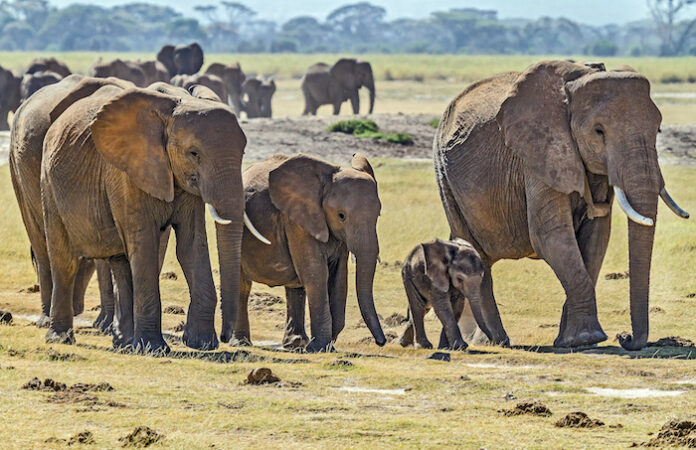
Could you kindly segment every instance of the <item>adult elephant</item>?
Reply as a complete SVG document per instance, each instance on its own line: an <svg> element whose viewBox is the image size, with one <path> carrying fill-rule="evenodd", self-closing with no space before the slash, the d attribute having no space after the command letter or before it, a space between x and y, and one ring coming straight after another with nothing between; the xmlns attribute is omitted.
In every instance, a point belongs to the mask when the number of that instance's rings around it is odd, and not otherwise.
<svg viewBox="0 0 696 450"><path fill-rule="evenodd" d="M40 89L45 86L59 82L63 77L57 73L50 71L40 71L29 74L25 74L22 78L20 88L21 98L21 102L25 101L32 95Z"/></svg>
<svg viewBox="0 0 696 450"><path fill-rule="evenodd" d="M376 226L381 207L373 171L366 158L358 153L354 156L351 168L344 169L317 158L299 154L292 157L276 155L245 170L243 175L247 213L263 235L270 237L271 245L265 245L245 231L243 238L240 306L236 324L223 320L222 340L234 338L234 342L251 344L247 302L253 280L272 286L286 286L287 318L283 345L287 347L304 347L311 352L323 351L330 348L344 326L347 291L348 257L350 251L356 258L356 287L358 301L363 318L378 345L384 345L385 339L374 305L373 282L379 250ZM305 331L305 295L309 303L312 337L310 342ZM230 305L223 305L223 314Z"/></svg>
<svg viewBox="0 0 696 450"><path fill-rule="evenodd" d="M36 58L31 61L25 73L28 74L32 74L38 72L45 72L50 71L59 74L63 78L64 78L72 74L72 73L68 66L52 57L47 58L43 57Z"/></svg>
<svg viewBox="0 0 696 450"><path fill-rule="evenodd" d="M205 73L214 75L222 79L225 84L228 97L222 100L230 104L239 118L243 109L242 102L243 93L242 86L246 78L239 63L235 63L226 65L221 63L211 63L206 69Z"/></svg>
<svg viewBox="0 0 696 450"><path fill-rule="evenodd" d="M165 66L160 61L136 61L134 64L140 68L144 76L144 86L148 86L157 82L168 82L170 79L169 73Z"/></svg>
<svg viewBox="0 0 696 450"><path fill-rule="evenodd" d="M246 111L248 118L254 118L263 117L268 118L272 117L272 98L276 90L275 80L258 76L260 77L247 78L242 85L242 90L246 98L244 102L244 110Z"/></svg>
<svg viewBox="0 0 696 450"><path fill-rule="evenodd" d="M145 74L138 63L116 59L109 62L102 62L100 58L92 67L90 70L90 76L98 78L104 78L113 77L132 82L138 87L144 87L148 85Z"/></svg>
<svg viewBox="0 0 696 450"><path fill-rule="evenodd" d="M648 287L658 197L662 197L673 211L684 217L689 217L667 195L657 158L656 137L661 121L660 112L650 98L650 84L644 76L628 72L606 72L563 61L545 61L532 66L522 73L505 73L472 84L450 104L443 116L434 141L434 163L440 192L452 235L472 242L482 256L485 270L482 293L485 320L497 343L508 342L494 299L491 267L497 260L533 257L544 259L556 273L566 293L559 333L553 344L558 347L574 347L598 343L607 339L597 317L595 286L609 240L613 195L628 217L630 288L630 305L633 336L620 338L620 343L625 349L636 350L645 346L648 338Z"/></svg>
<svg viewBox="0 0 696 450"><path fill-rule="evenodd" d="M195 42L185 46L183 45L176 46L168 45L163 46L157 55L157 60L161 62L167 69L172 77L176 75L192 75L198 73L202 66L204 61L203 51L199 44Z"/></svg>
<svg viewBox="0 0 696 450"><path fill-rule="evenodd" d="M10 129L9 118L9 113L16 111L20 104L21 100L21 77L14 74L11 70L5 69L0 66L0 131L5 131Z"/></svg>
<svg viewBox="0 0 696 450"><path fill-rule="evenodd" d="M172 78L170 82L172 85L183 88L189 91L196 85L201 85L206 87L216 94L220 101L227 98L227 91L224 82L217 76L210 74L198 74L196 75L177 75Z"/></svg>
<svg viewBox="0 0 696 450"><path fill-rule="evenodd" d="M360 104L359 91L361 87L367 87L370 97L369 115L373 112L376 91L372 69L369 62L348 58L339 59L333 66L322 63L315 64L308 69L301 82L301 86L305 100L305 107L303 115L315 115L319 106L327 104L333 105L333 114L338 115L343 102L350 100L354 114L359 114Z"/></svg>

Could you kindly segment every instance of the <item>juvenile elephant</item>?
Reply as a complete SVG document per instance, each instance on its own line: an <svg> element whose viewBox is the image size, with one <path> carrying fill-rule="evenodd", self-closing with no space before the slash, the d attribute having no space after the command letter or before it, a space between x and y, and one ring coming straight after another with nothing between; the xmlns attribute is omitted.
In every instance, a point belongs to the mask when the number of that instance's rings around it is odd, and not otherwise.
<svg viewBox="0 0 696 450"><path fill-rule="evenodd" d="M239 298L239 255L243 218L241 159L246 140L231 110L224 105L190 97L175 97L150 90L105 86L84 97L95 79L88 78L76 87L51 112L53 123L45 138L41 185L46 238L53 284L51 303L51 324L47 339L72 342L71 298L78 257L126 259L134 299L132 336L124 336L124 345L132 344L135 349L167 350L167 344L162 340L158 276L159 240L162 231L170 224L177 234L177 255L191 290L191 301L183 340L186 345L196 348L216 348L217 342L213 321L216 299L208 255L204 222L204 201L217 221L222 297Z"/></svg>
<svg viewBox="0 0 696 450"><path fill-rule="evenodd" d="M192 75L197 73L202 67L204 60L203 51L199 44L195 42L185 46L181 45L175 47L171 45L166 45L161 48L157 55L157 60L161 62L167 69L172 77L176 75Z"/></svg>
<svg viewBox="0 0 696 450"><path fill-rule="evenodd" d="M354 156L351 168L343 168L314 157L299 154L292 157L277 155L250 167L243 174L247 215L258 225L260 233L270 238L270 246L259 242L245 231L243 237L241 291L239 311L236 323L223 321L222 339L251 344L247 304L252 281L274 286L286 286L287 318L283 345L287 347L305 347L310 353L330 349L344 327L347 292L348 257L350 252L356 256L356 290L361 313L377 344L381 346L386 342L375 308L372 289L379 248L376 226L381 207L373 171L367 159L359 153ZM310 342L305 331L305 294L309 303L312 337Z"/></svg>
<svg viewBox="0 0 696 450"><path fill-rule="evenodd" d="M138 87L147 87L145 74L138 64L130 61L125 61L118 59L108 62L102 62L100 58L92 67L90 70L90 76L100 78L104 78L113 77L132 82Z"/></svg>
<svg viewBox="0 0 696 450"><path fill-rule="evenodd" d="M10 129L9 118L9 113L16 111L20 104L21 100L21 77L17 76L10 70L5 69L0 66L0 131L8 130Z"/></svg>
<svg viewBox="0 0 696 450"><path fill-rule="evenodd" d="M360 106L359 89L364 86L368 89L370 97L369 115L373 112L375 97L375 87L372 69L369 62L349 58L345 58L337 61L333 66L323 63L318 63L310 67L302 79L301 86L304 95L305 103L304 115L310 114L315 115L319 106L327 104L333 105L333 114L338 115L343 102L350 100L354 114L359 114Z"/></svg>
<svg viewBox="0 0 696 450"><path fill-rule="evenodd" d="M631 317L633 336L619 339L624 348L634 350L645 347L648 337L648 298L650 267L658 198L662 198L672 210L683 217L689 217L667 195L657 158L656 139L662 116L650 97L650 84L644 76L629 72L607 72L564 61L544 61L530 67L522 73L505 73L472 84L449 105L442 118L434 142L434 164L441 197L452 235L472 242L482 257L485 272L482 289L482 303L485 321L496 343L507 343L508 338L500 320L493 293L491 266L498 260L531 257L544 259L556 273L566 293L558 336L553 344L558 347L574 347L593 344L607 340L597 318L595 286L609 240L611 220L611 206L614 195L629 218L628 227Z"/></svg>
<svg viewBox="0 0 696 450"><path fill-rule="evenodd" d="M220 102L227 103L222 100L227 98L227 91L224 82L217 76L210 74L199 74L197 75L177 75L172 78L170 82L172 85L183 88L190 91L195 85L202 85L213 91Z"/></svg>
<svg viewBox="0 0 696 450"><path fill-rule="evenodd" d="M464 350L469 346L462 337L457 323L462 313L466 301L468 301L479 327L491 338L482 314L480 302L480 288L483 277L483 265L479 255L471 244L461 239L446 241L438 239L418 245L409 255L402 265L402 277L409 304L409 321L400 339L400 344L405 347L413 344L414 340L423 348L433 348L426 335L424 325L424 316L432 307L443 326L440 338L439 348L448 348L456 350Z"/></svg>
<svg viewBox="0 0 696 450"><path fill-rule="evenodd" d="M242 92L242 85L246 78L238 62L226 65L221 63L213 63L208 66L205 73L214 75L223 80L226 88L228 97L222 99L233 108L239 118L243 109L242 102L243 93Z"/></svg>
<svg viewBox="0 0 696 450"><path fill-rule="evenodd" d="M40 71L29 74L25 74L22 79L20 87L21 97L21 102L25 101L38 90L45 86L59 82L62 78L59 74L49 71Z"/></svg>
<svg viewBox="0 0 696 450"><path fill-rule="evenodd" d="M247 98L244 104L244 110L246 111L248 118L253 118L264 117L268 118L272 117L272 98L276 90L275 80L262 77L256 77L254 78L247 78L242 85L243 92Z"/></svg>
<svg viewBox="0 0 696 450"><path fill-rule="evenodd" d="M72 73L68 66L52 57L45 58L44 56L39 58L36 58L31 61L25 73L28 74L32 74L38 72L45 72L50 71L59 74L63 78L64 78L72 74Z"/></svg>

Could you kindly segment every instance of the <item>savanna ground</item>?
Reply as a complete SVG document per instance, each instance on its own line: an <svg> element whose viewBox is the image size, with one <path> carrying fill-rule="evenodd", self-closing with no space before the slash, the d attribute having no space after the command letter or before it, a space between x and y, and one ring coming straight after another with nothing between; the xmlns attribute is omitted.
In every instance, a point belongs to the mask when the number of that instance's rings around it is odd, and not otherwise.
<svg viewBox="0 0 696 450"><path fill-rule="evenodd" d="M627 280L604 276L627 271L626 217L616 208L613 234L597 288L600 321L611 339L597 347L575 353L552 351L564 295L559 283L544 262L528 260L499 262L493 269L498 307L515 348L471 347L469 352L450 352L451 363L427 359L434 350L404 349L393 342L377 348L360 317L352 284L349 290L347 324L332 354L308 355L280 352L275 346L282 338L284 314L283 289L254 285L251 311L253 348L232 348L224 344L216 352L195 352L180 345L178 327L184 315L163 314L163 327L174 352L163 358L112 353L109 337L98 335L89 326L97 314L98 294L94 280L86 297L86 312L76 320L77 346L44 345L44 331L30 325L39 310L39 294L19 292L36 281L28 256L28 245L12 189L7 166L0 173L0 308L16 315L12 326L0 325L0 448L61 447L65 442L45 442L49 438L67 439L83 431L92 431L97 447L113 447L137 426L145 425L166 436L160 445L173 448L236 447L458 446L466 448L623 447L649 440L668 419L696 419L696 348L652 347L633 353L622 351L612 336L630 328ZM398 264L418 242L449 235L430 162L407 158L422 158L427 144L428 118L439 116L449 100L470 81L504 70L519 70L541 57L375 56L371 58L379 79L375 120L391 132L415 130L416 145L411 148L328 134L323 129L329 118L278 121L242 121L249 138L248 159L257 160L274 144L279 152L305 151L304 146L337 146L330 159L344 161L356 148L385 158L372 158L383 206L378 226L382 260L375 279L375 300L386 334L395 338L404 326L386 318L407 311ZM692 221L682 221L660 205L653 264L651 298L651 340L673 335L695 339L696 307L696 228ZM606 65L630 64L648 75L667 124L696 124L696 84L660 84L659 80L671 73L688 80L696 59L612 59ZM281 82L273 104L276 116L296 115L302 107L298 76L312 61L337 59L335 55L239 55L246 72L276 73ZM692 188L696 169L667 156L662 171L672 194L686 210L696 211L696 192ZM20 389L32 377L49 378L69 384L107 382L116 390L79 395L61 395ZM168 275L161 282L163 307L189 305L184 276L170 251L162 271ZM523 416L507 417L498 411L528 400L542 401L554 414L550 417ZM572 411L582 411L606 424L594 429L555 428L554 422ZM242 384L250 370L260 367L270 367L282 383L258 386ZM60 55L75 70L87 70L96 54ZM33 57L28 54L0 54L0 65L11 59L17 68ZM440 324L431 312L425 321L431 341L437 342ZM675 141L691 142L690 129ZM233 60L232 56L211 56L209 60ZM217 264L215 245L211 242L213 266ZM409 120L397 115L420 113Z"/></svg>

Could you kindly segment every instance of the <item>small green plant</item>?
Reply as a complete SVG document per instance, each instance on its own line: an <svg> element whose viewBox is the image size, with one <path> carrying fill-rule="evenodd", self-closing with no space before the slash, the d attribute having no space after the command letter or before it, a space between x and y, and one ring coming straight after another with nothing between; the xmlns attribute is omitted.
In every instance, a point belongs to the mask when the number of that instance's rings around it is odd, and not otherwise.
<svg viewBox="0 0 696 450"><path fill-rule="evenodd" d="M352 134L358 138L383 139L389 142L404 145L413 145L414 141L411 135L404 133L398 133L388 134L380 132L378 126L373 120L367 119L351 119L337 122L332 124L328 127L328 131L333 132L342 132L348 134Z"/></svg>
<svg viewBox="0 0 696 450"><path fill-rule="evenodd" d="M437 129L438 127L440 122L440 118L433 118L428 124L433 128Z"/></svg>
<svg viewBox="0 0 696 450"><path fill-rule="evenodd" d="M663 76L662 76L660 80L661 83L669 84L676 83L680 83L685 82L683 78L675 74L667 74Z"/></svg>

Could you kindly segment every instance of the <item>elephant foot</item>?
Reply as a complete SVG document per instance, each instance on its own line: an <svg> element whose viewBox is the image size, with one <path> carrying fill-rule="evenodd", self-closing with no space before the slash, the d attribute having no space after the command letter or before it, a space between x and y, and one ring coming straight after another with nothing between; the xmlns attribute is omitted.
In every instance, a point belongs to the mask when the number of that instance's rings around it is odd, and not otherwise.
<svg viewBox="0 0 696 450"><path fill-rule="evenodd" d="M194 324L190 321L188 321L184 330L182 341L187 347L199 350L213 350L218 348L219 342L215 330L213 326L207 327L202 327Z"/></svg>
<svg viewBox="0 0 696 450"><path fill-rule="evenodd" d="M73 304L73 316L77 316L83 313L84 311L84 301L82 298L82 301L74 301Z"/></svg>
<svg viewBox="0 0 696 450"><path fill-rule="evenodd" d="M106 312L103 310L101 310L97 318L93 324L93 328L99 329L98 330L106 335L112 331L113 317L113 312Z"/></svg>
<svg viewBox="0 0 696 450"><path fill-rule="evenodd" d="M50 327L45 337L45 342L48 343L64 344L71 345L75 344L76 342L74 335L73 328L66 331L58 331Z"/></svg>
<svg viewBox="0 0 696 450"><path fill-rule="evenodd" d="M504 335L505 336L497 337L489 341L490 344L500 346L505 348L509 348L510 346L510 340L508 336Z"/></svg>
<svg viewBox="0 0 696 450"><path fill-rule="evenodd" d="M170 352L170 348L163 338L161 333L152 333L145 335L137 335L133 338L132 345L134 352L138 353L159 355L160 354L167 354Z"/></svg>
<svg viewBox="0 0 696 450"><path fill-rule="evenodd" d="M322 353L327 352L325 353L336 352L332 341L328 340L329 341L312 338L306 346L305 345L304 351L307 353Z"/></svg>
<svg viewBox="0 0 696 450"><path fill-rule="evenodd" d="M36 327L41 328L48 328L50 325L50 317L47 315L42 313L40 317L37 319L35 323Z"/></svg>
<svg viewBox="0 0 696 450"><path fill-rule="evenodd" d="M425 339L417 342L417 346L418 348L427 349L432 349L433 347L432 343L429 340Z"/></svg>
<svg viewBox="0 0 696 450"><path fill-rule="evenodd" d="M453 345L448 346L449 350L458 351L464 351L468 348L468 344L465 341L461 340L456 340Z"/></svg>
<svg viewBox="0 0 696 450"><path fill-rule="evenodd" d="M294 349L303 348L308 345L310 341L306 334L286 334L283 339L282 344L283 348L288 349Z"/></svg>
<svg viewBox="0 0 696 450"><path fill-rule="evenodd" d="M565 348L572 347L590 346L607 340L607 336L602 329L600 324L595 316L588 316L575 319L568 318L566 326L562 328L554 342L554 347L561 347Z"/></svg>
<svg viewBox="0 0 696 450"><path fill-rule="evenodd" d="M637 351L643 349L647 344L648 337L645 335L638 339L634 339L632 335L628 333L624 332L617 335L617 338L622 348L629 351Z"/></svg>
<svg viewBox="0 0 696 450"><path fill-rule="evenodd" d="M233 336L229 341L229 345L235 347L249 347L253 345L249 335L238 333Z"/></svg>

